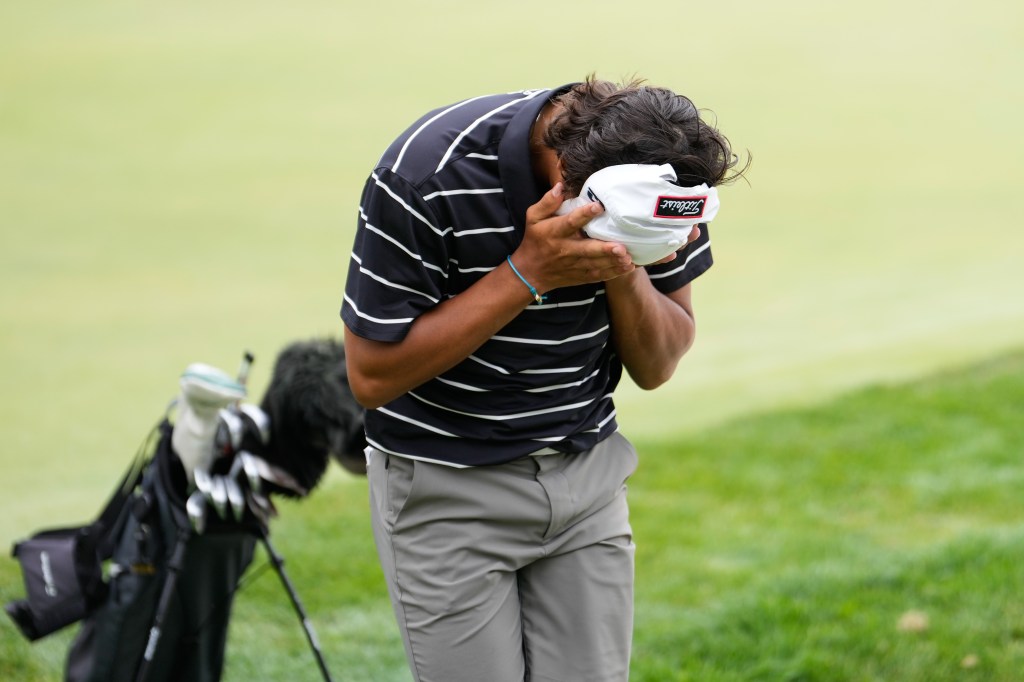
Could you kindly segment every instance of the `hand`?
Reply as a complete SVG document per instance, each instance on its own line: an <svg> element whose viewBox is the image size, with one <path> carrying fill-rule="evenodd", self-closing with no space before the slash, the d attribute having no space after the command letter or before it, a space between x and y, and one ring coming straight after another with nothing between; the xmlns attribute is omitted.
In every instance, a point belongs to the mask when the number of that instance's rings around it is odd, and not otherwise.
<svg viewBox="0 0 1024 682"><path fill-rule="evenodd" d="M563 216L557 216L556 212L563 200L563 184L558 183L527 211L525 237L512 257L518 271L541 293L557 288L608 280L632 271L636 268L623 244L590 239L582 232L582 228L593 218L604 210L599 202L588 203Z"/></svg>

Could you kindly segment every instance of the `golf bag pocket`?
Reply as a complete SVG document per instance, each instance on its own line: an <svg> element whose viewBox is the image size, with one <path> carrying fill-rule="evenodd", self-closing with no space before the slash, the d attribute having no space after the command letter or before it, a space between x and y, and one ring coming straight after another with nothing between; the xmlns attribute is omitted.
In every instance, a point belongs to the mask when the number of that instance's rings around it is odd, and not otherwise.
<svg viewBox="0 0 1024 682"><path fill-rule="evenodd" d="M145 648L159 593L160 583L155 575L142 568L146 564L137 564L133 567L115 571L110 580L107 598L83 620L67 654L64 682L128 682L135 679L140 659ZM153 679L165 679L154 675Z"/></svg>
<svg viewBox="0 0 1024 682"><path fill-rule="evenodd" d="M28 640L35 641L83 618L105 597L106 586L103 580L102 568L91 526L45 530L15 545L11 554L20 562L26 590L26 598L8 603L4 608Z"/></svg>

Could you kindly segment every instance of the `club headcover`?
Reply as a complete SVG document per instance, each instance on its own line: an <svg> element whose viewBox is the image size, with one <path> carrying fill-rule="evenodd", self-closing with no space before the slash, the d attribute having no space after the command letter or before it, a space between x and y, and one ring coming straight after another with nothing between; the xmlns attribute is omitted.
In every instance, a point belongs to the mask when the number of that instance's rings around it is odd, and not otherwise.
<svg viewBox="0 0 1024 682"><path fill-rule="evenodd" d="M246 389L223 371L202 363L193 363L187 367L180 380L180 393L177 403L177 414L172 435L172 447L180 459L190 482L194 482L194 473L196 469L208 470L215 456L214 441L218 424L218 413L224 407L245 397Z"/></svg>

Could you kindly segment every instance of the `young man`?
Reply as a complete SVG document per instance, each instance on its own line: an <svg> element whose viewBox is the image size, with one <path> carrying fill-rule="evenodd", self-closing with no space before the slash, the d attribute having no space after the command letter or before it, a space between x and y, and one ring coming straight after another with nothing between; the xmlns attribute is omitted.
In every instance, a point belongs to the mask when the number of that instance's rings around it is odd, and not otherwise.
<svg viewBox="0 0 1024 682"><path fill-rule="evenodd" d="M671 164L681 187L722 184L736 161L725 138L701 119L692 102L665 89L591 79L575 85L473 98L426 114L390 145L365 185L343 307L350 386L365 408L372 521L377 546L413 675L418 682L594 681L627 679L632 625L633 546L624 484L637 465L636 452L617 429L612 394L623 369L645 390L667 382L695 337L690 282L712 265L706 226L694 227L685 248L651 267L636 267L623 244L587 238L580 230L604 209L594 201L557 216L562 201L576 196L593 172L618 164Z"/></svg>

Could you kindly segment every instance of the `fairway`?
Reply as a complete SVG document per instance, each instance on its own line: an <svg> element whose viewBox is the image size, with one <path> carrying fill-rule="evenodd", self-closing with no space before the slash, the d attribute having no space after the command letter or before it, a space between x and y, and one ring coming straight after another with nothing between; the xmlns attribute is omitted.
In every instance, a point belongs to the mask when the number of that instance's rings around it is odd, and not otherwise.
<svg viewBox="0 0 1024 682"><path fill-rule="evenodd" d="M817 406L867 385L917 379L1024 347L1024 206L1020 201L1024 56L1022 4L988 0L966 6L955 2L759 3L731 0L702 6L655 2L596 2L436 3L243 2L144 4L121 1L57 2L0 5L0 317L1 549L37 528L84 522L97 511L149 428L162 416L186 364L202 361L234 372L245 349L256 353L252 395L258 400L277 351L294 338L341 334L338 314L362 183L385 146L410 122L431 108L483 93L559 85L595 73L609 79L640 76L688 95L713 113L734 147L754 155L748 181L721 189L722 208L711 229L716 265L693 287L698 340L670 385L646 394L623 382L617 405L623 430L667 467L675 448L734 420ZM336 471L308 507L286 507L280 533L312 542L332 556L360 555L362 602L339 609L331 594L319 594L327 639L361 642L366 631L386 633L354 647L394 663L400 651L366 543L365 482ZM826 592L872 574L884 582L889 558L911 573L944 566L957 553L1019 559L1020 512L1007 507L960 539L952 501L938 497L936 514L950 513L949 534L906 555L865 556L861 573L805 584ZM20 681L29 652L40 651L42 670L54 671L59 645L3 653L0 678ZM739 559L752 576L769 557L753 554L710 562L708 590L719 590ZM637 625L676 644L672 614L660 614L653 596ZM678 565L693 571L684 538L659 536L652 525L647 542L678 552ZM232 679L258 678L258 650L231 660ZM736 600L703 614L695 601L692 621L730 617L745 606ZM801 589L803 574L769 569L781 593ZM265 577L252 588L258 604L282 601L276 585ZM666 496L647 481L633 497L641 509ZM898 519L870 519L912 539L922 529ZM341 574L307 582L358 595ZM18 587L13 562L5 562L3 594ZM768 669L719 679L780 679ZM864 448L885 450L894 434L885 431ZM298 631L288 610L268 618ZM1013 480L1021 470L1007 463L996 472ZM301 553L301 546L282 536L285 553ZM713 516L728 509L700 507L693 514ZM292 645L297 658L307 655L301 637ZM895 550L899 542L878 537L877 546ZM260 637L256 618L242 639ZM747 527L752 539L767 531L755 523ZM1 623L5 647L14 630ZM699 495L703 480L684 483Z"/></svg>

